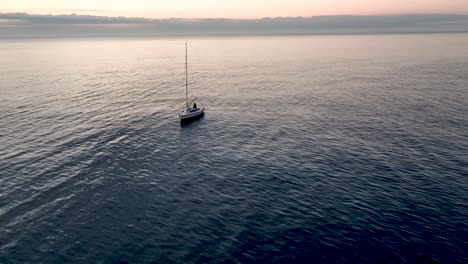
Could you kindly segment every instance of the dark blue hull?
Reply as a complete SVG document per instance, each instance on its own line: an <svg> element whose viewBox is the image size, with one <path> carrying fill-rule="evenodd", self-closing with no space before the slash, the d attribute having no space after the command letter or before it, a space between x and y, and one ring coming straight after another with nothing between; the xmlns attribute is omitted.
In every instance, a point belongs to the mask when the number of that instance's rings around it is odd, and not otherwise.
<svg viewBox="0 0 468 264"><path fill-rule="evenodd" d="M200 119L204 117L205 114L203 112L202 114L189 118L181 120L181 125L186 125L192 123L192 122Z"/></svg>

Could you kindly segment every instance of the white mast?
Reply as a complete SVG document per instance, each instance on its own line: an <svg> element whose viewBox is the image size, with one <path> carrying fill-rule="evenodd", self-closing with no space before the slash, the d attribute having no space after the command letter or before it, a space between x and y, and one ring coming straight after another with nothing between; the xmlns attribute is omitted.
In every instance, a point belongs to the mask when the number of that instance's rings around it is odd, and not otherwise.
<svg viewBox="0 0 468 264"><path fill-rule="evenodd" d="M188 97L188 63L187 61L188 57L187 44L186 42L185 49L186 47L185 60L185 76L186 96L186 106L187 110L189 108Z"/></svg>

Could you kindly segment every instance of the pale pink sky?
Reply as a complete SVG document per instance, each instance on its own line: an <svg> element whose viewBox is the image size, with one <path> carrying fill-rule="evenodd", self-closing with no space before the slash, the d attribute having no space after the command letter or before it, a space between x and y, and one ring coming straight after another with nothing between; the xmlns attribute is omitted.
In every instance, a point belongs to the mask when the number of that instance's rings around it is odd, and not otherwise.
<svg viewBox="0 0 468 264"><path fill-rule="evenodd" d="M67 14L71 13L110 16L129 16L159 18L175 17L184 18L253 18L287 16L345 15L387 15L417 13L445 13L468 14L468 0L78 0L0 0L0 12L25 12L39 14Z"/></svg>

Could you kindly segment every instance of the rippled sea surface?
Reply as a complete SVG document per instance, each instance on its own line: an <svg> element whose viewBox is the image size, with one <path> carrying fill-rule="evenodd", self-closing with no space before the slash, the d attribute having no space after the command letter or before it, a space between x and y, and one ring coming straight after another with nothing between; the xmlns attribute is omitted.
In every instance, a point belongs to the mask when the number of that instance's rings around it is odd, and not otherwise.
<svg viewBox="0 0 468 264"><path fill-rule="evenodd" d="M0 263L119 263L309 263L313 262L392 263L468 263L468 34L433 35L395 35L201 38L183 39L3 39L0 45ZM177 114L184 105L184 42L189 41L190 91L206 109L206 117L185 127L180 126Z"/></svg>

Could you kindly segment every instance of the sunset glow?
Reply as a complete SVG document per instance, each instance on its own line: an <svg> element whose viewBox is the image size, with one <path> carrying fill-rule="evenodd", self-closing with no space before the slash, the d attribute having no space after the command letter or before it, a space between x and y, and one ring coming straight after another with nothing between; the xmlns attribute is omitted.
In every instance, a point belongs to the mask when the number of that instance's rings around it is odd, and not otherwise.
<svg viewBox="0 0 468 264"><path fill-rule="evenodd" d="M291 0L287 1L281 0L259 0L255 1L245 0L230 1L226 0L174 0L170 1L162 0L149 1L145 0L101 0L97 1L91 0L74 1L52 0L38 1L34 0L3 0L0 8L0 12L6 13L11 12L25 12L39 14L68 14L72 13L108 16L126 16L160 18L176 17L183 18L254 18L288 16L347 15L382 15L432 13L447 13L468 14L468 0L452 0L448 1L434 0L382 0L378 1L372 0Z"/></svg>

